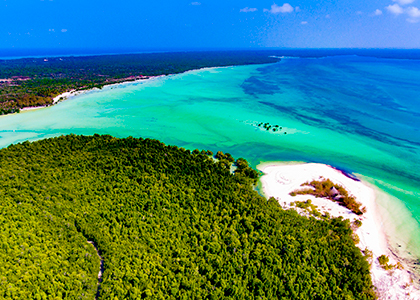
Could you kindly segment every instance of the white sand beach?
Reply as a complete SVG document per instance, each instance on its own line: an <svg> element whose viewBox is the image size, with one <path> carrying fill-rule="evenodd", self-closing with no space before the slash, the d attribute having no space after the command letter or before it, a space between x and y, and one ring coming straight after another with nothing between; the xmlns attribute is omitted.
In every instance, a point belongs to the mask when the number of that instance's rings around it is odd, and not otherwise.
<svg viewBox="0 0 420 300"><path fill-rule="evenodd" d="M50 105L54 105L58 103L59 101L66 100L71 97L73 97L81 94L87 91L82 91L70 90L72 91L65 92L53 98L53 103ZM22 112L40 109L48 107L49 106L42 105L44 106L39 106L25 107L19 110Z"/></svg>
<svg viewBox="0 0 420 300"><path fill-rule="evenodd" d="M72 90L68 92L65 92L59 95L54 98L53 99L53 104L55 104L60 101L63 100L64 100L70 97L76 96L76 95L81 93L81 91L80 90L78 94L76 90Z"/></svg>
<svg viewBox="0 0 420 300"><path fill-rule="evenodd" d="M293 208L305 216L309 213L290 204L293 202L311 200L321 213L327 212L333 217L342 217L351 221L359 219L363 224L355 232L361 241L356 245L363 251L367 248L372 252L371 273L373 283L380 299L420 299L420 292L412 284L410 272L406 270L396 268L390 271L385 270L379 265L377 257L386 254L389 258L389 263L395 265L399 259L393 255L389 248L386 234L383 229L383 223L376 207L374 190L364 183L350 178L339 171L327 165L311 163L299 164L264 163L257 167L265 174L261 179L263 191L266 197L273 197L277 199L282 207L286 209ZM309 195L298 195L294 197L289 193L302 188L301 184L309 181L323 179L329 179L334 183L342 186L361 203L368 210L363 215L359 216L337 203L330 200Z"/></svg>
<svg viewBox="0 0 420 300"><path fill-rule="evenodd" d="M53 98L53 101L51 105L54 105L61 101L67 100L73 97L84 94L93 91L101 90L98 88L91 88L93 89L81 90L73 90L62 93ZM106 84L103 88L114 88L112 87L123 85L130 84L138 82L143 82L146 80L151 80L166 76L168 75L161 75L157 76L149 76L144 78L133 80L122 81L122 82ZM49 106L35 106L33 107L26 107L19 110L23 112L28 111L45 108Z"/></svg>
<svg viewBox="0 0 420 300"><path fill-rule="evenodd" d="M53 98L53 105L58 103L58 102L66 100L72 97L73 97L96 90L97 91L101 89L95 87L95 88L84 90L73 90L66 92L63 93ZM112 88L118 86L136 83L141 82L154 80L161 77L165 77L168 75L159 75L157 76L146 76L143 78L132 80L123 81L115 83L111 83L105 84L103 88ZM34 107L34 108L28 108L30 109L35 109L38 107ZM44 107L46 106L41 106Z"/></svg>

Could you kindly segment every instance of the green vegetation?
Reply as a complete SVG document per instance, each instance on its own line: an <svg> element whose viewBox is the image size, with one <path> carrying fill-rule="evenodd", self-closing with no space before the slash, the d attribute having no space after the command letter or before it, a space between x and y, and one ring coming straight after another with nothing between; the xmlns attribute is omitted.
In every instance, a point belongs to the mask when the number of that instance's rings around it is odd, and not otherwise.
<svg viewBox="0 0 420 300"><path fill-rule="evenodd" d="M309 199L305 201L296 201L291 203L291 206L296 206L294 207L300 208L307 211L310 214L315 217L319 217L318 218L322 217L322 214L317 210L317 206L311 203L313 202Z"/></svg>
<svg viewBox="0 0 420 300"><path fill-rule="evenodd" d="M385 255L382 255L378 257L378 261L382 268L386 270L390 270L395 268L395 265L393 265L389 264L389 257Z"/></svg>
<svg viewBox="0 0 420 300"><path fill-rule="evenodd" d="M339 218L320 220L313 217L301 217L295 210L283 210L275 199L266 200L253 190L254 177L246 177L250 170L243 158L236 161L237 170L234 174L221 161L215 161L203 151L191 151L173 146L167 146L155 140L130 138L119 139L108 136L83 136L69 135L30 143L26 142L0 150L0 248L0 299L95 299L100 261L90 241L94 242L104 260L104 270L99 299L357 299L374 299L368 264L352 240L350 223Z"/></svg>
<svg viewBox="0 0 420 300"><path fill-rule="evenodd" d="M341 205L347 208L358 215L362 215L365 211L365 207L361 208L361 204L352 196L348 195L348 192L340 185L335 184L329 179L324 179L320 181L313 180L315 181L303 183L301 186L310 186L311 188L301 190L297 190L290 193L291 196L301 195L305 195L310 194L322 198L327 198L333 201L337 202Z"/></svg>
<svg viewBox="0 0 420 300"><path fill-rule="evenodd" d="M283 128L281 126L277 125L272 125L269 123L268 122L264 123L261 122L261 123L256 124L257 127L261 127L265 129L266 131L270 131L270 130L274 132L281 131ZM286 132L285 133L286 135Z"/></svg>
<svg viewBox="0 0 420 300"><path fill-rule="evenodd" d="M54 97L64 92L75 90L79 90L95 88L101 88L105 85L115 83L145 78L152 76L181 73L189 70L210 67L270 63L276 62L279 60L268 56L275 54L271 51L220 51L218 52L189 52L167 53L153 53L122 55L110 55L79 57L33 58L10 60L0 60L0 114L16 112L25 107L51 105Z"/></svg>
<svg viewBox="0 0 420 300"><path fill-rule="evenodd" d="M248 166L248 162L244 159L243 158L239 158L235 161L236 171L235 169L235 174L238 179L242 178L244 180L248 179L252 180L252 183L256 185L257 181L259 175L257 171L253 169Z"/></svg>
<svg viewBox="0 0 420 300"><path fill-rule="evenodd" d="M224 153L220 151L218 151L215 156L215 158L221 160L225 160L229 162L230 163L234 162L234 158L228 153Z"/></svg>
<svg viewBox="0 0 420 300"><path fill-rule="evenodd" d="M352 238L354 242L356 245L360 243L360 239L358 235L355 233L353 233L352 236Z"/></svg>
<svg viewBox="0 0 420 300"><path fill-rule="evenodd" d="M373 259L373 252L366 247L364 251L363 249L363 253L365 257L370 265L371 266Z"/></svg>
<svg viewBox="0 0 420 300"><path fill-rule="evenodd" d="M252 184L256 184L258 179L259 175L257 171L249 167L248 163L244 158L239 158L235 161L231 154L227 153L223 153L222 151L218 151L214 157L218 160L218 163L222 166L227 169L231 168L233 161L235 166L234 173L238 181L242 181L242 183L247 182L251 182ZM212 151L205 151L207 152L202 152L203 154L212 155Z"/></svg>
<svg viewBox="0 0 420 300"><path fill-rule="evenodd" d="M361 227L362 225L362 224L361 220L357 219L355 219L352 224L352 228L355 229L357 229Z"/></svg>

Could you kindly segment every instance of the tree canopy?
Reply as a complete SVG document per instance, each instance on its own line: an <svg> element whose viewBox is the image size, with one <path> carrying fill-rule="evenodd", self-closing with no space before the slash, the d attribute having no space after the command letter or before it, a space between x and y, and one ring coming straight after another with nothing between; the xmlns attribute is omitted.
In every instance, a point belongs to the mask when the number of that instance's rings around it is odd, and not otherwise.
<svg viewBox="0 0 420 300"><path fill-rule="evenodd" d="M104 270L99 299L374 299L368 264L352 240L349 222L334 218L321 220L299 216L294 210L283 210L275 199L264 199L253 188L256 172L248 171L247 160L237 159L237 172L232 173L226 162L231 162L230 155L219 153L223 161L216 161L207 155L207 151L191 151L173 146L167 146L156 140L131 138L119 139L106 135L82 136L70 135L33 142L25 142L0 150L0 299L94 299L96 295L100 260L89 240L96 244L104 260Z"/></svg>

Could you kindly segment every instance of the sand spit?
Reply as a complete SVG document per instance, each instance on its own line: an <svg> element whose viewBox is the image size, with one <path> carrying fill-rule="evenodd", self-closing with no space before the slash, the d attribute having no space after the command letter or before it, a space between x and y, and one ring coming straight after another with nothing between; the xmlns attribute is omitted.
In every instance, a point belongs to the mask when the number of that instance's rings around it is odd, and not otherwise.
<svg viewBox="0 0 420 300"><path fill-rule="evenodd" d="M357 245L363 252L366 248L372 252L371 269L372 280L380 299L420 299L420 291L413 286L410 271L396 268L390 271L386 271L379 265L378 257L386 254L389 258L389 263L395 265L399 262L404 265L390 250L382 224L381 218L376 207L374 190L364 183L350 178L338 170L326 165L313 163L303 164L264 163L257 167L265 174L261 179L263 191L266 197L275 197L284 209L293 208L303 215L308 215L308 212L290 205L296 201L305 201L310 199L321 213L327 212L333 217L341 216L353 222L357 219L362 222L362 226L355 230L360 240ZM357 201L367 208L367 212L359 216L337 203L327 199L315 197L311 195L303 195L291 196L290 192L298 189L302 189L301 184L309 181L323 179L329 179L334 183L343 186L350 194L355 196Z"/></svg>

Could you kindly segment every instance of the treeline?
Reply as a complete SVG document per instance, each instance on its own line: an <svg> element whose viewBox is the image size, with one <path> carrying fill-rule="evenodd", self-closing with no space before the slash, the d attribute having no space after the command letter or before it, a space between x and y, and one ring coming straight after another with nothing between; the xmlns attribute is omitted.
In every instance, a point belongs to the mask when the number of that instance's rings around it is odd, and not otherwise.
<svg viewBox="0 0 420 300"><path fill-rule="evenodd" d="M98 299L357 299L374 299L368 263L352 240L348 221L337 219L320 220L300 216L293 210L283 210L275 199L266 200L253 190L256 175L244 159L232 160L231 156L220 152L216 161L205 151L191 151L173 146L167 146L155 140L130 138L120 139L109 136L83 136L69 135L30 143L26 142L0 150L0 248L0 299L94 299L97 288L97 276L100 266L95 250L87 241L94 241L102 255L105 269ZM233 163L238 168L232 173L229 165Z"/></svg>
<svg viewBox="0 0 420 300"><path fill-rule="evenodd" d="M153 53L121 55L109 55L78 57L30 58L11 60L0 60L0 114L14 112L21 108L32 106L50 105L54 97L64 92L72 90L88 89L96 87L100 88L107 84L138 79L144 76L152 76L181 73L189 70L208 67L270 63L278 61L278 59L268 57L274 53L266 51L235 51L201 52Z"/></svg>

